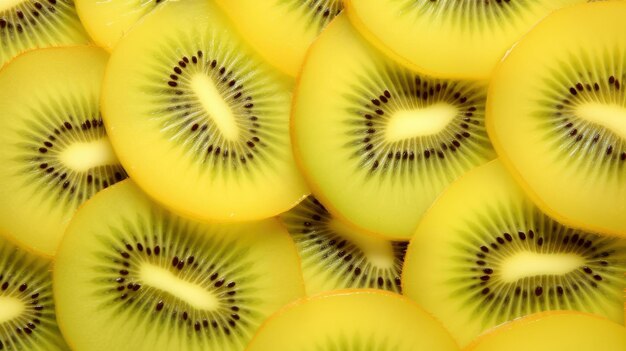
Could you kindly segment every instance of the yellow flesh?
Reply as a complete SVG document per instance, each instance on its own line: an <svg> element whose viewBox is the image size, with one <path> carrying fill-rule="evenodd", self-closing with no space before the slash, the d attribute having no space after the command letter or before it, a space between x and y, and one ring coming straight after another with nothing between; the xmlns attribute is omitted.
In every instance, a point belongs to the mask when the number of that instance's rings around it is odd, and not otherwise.
<svg viewBox="0 0 626 351"><path fill-rule="evenodd" d="M626 2L614 1L575 6L555 13L532 30L515 48L497 69L490 88L486 119L489 133L495 147L506 165L538 206L545 212L567 225L593 231L616 235L626 236L626 168L623 163L612 168L597 162L598 167L603 167L603 173L598 172L590 162L581 163L586 155L574 157L564 157L558 151L566 146L544 141L540 131L547 127L532 116L543 91L537 88L546 84L545 78L554 75L552 70L559 63L581 53L599 62L607 50L626 50L626 24ZM622 101L601 106L595 101L589 101L578 109L580 119L595 123L626 141L626 104ZM585 18L585 28L580 27L580 18ZM594 154L588 157L600 158Z"/></svg>
<svg viewBox="0 0 626 351"><path fill-rule="evenodd" d="M502 270L501 276L503 281L508 282L515 282L523 278L544 275L562 275L577 269L584 265L585 261L580 256L573 254L539 254L532 252L521 252L506 259L502 264L501 270Z"/></svg>
<svg viewBox="0 0 626 351"><path fill-rule="evenodd" d="M619 351L626 350L626 330L624 326L596 316L572 312L550 312L530 316L494 329L479 338L472 346L468 347L466 351L553 351Z"/></svg>
<svg viewBox="0 0 626 351"><path fill-rule="evenodd" d="M207 75L199 74L193 78L191 85L193 90L200 100L203 106L211 117L216 123L219 130L224 136L226 139L236 141L239 136L239 130L231 109L227 103L222 97L211 79Z"/></svg>
<svg viewBox="0 0 626 351"><path fill-rule="evenodd" d="M69 227L55 260L53 276L58 319L65 336L75 350L103 351L114 350L160 351L177 349L195 351L242 351L244 346L233 344L216 344L221 338L200 347L188 338L187 331L176 333L174 324L169 331L153 310L159 296L176 297L180 308L195 307L202 311L212 311L224 307L211 292L200 287L201 281L189 279L189 270L178 271L169 268L171 257L165 255L165 250L161 252L161 266L147 263L146 256L133 256L132 263L138 263L139 274L133 280L143 286L139 298L151 306L149 312L130 307L122 313L115 307L110 307L111 297L102 294L106 279L93 277L104 273L98 270L107 258L97 253L104 251L102 240L113 240L115 228L125 225L122 221L137 219L139 224L148 226L150 232L136 234L158 236L163 224L150 218L161 218L163 209L152 201L130 180L125 180L99 193L77 212ZM238 292L237 297L249 299L254 315L268 316L285 304L302 296L304 292L296 251L285 229L275 219L237 224L220 225L201 223L175 217L184 222L187 228L199 228L201 234L217 242L233 242L227 247L241 253L254 264L244 265L247 271L238 273L247 278L257 278L252 290ZM188 237L191 253L194 247L203 247L203 238ZM227 257L230 261L215 261L219 264L232 264L232 252L218 252L215 257ZM263 320L243 316L259 324ZM208 280L210 276L204 275L201 279ZM195 333L190 323L191 332Z"/></svg>
<svg viewBox="0 0 626 351"><path fill-rule="evenodd" d="M0 325L17 317L24 312L25 308L24 303L20 300L16 298L7 296L0 296Z"/></svg>
<svg viewBox="0 0 626 351"><path fill-rule="evenodd" d="M448 104L440 103L422 109L401 111L392 116L385 132L387 140L392 142L411 138L417 136L423 136L435 134L444 129L448 124L458 113L458 109Z"/></svg>
<svg viewBox="0 0 626 351"><path fill-rule="evenodd" d="M276 72L260 61L235 33L219 8L210 1L193 0L191 1L169 2L160 6L119 43L112 55L103 86L103 115L112 143L128 173L148 194L177 212L194 218L223 221L241 221L267 218L288 210L309 193L293 161L288 133L289 104L293 80ZM146 81L146 67L152 67L155 61L165 59L153 54L155 49L171 44L172 36L162 35L161 29L166 27L190 35L219 35L215 45L225 47L232 45L244 58L234 66L258 66L271 82L280 87L280 92L270 97L279 105L258 119L280 120L279 133L268 137L278 146L268 162L257 160L256 174L249 175L244 168L217 172L210 162L197 162L178 140L169 140L158 120L150 117L153 112L149 109L157 95L144 92ZM207 79L195 77L193 91L201 100L206 110L218 124L220 131L211 131L229 139L236 138L236 126L225 103ZM204 44L214 39L206 38ZM203 150L192 151L204 154ZM188 37L176 34L182 39Z"/></svg>
<svg viewBox="0 0 626 351"><path fill-rule="evenodd" d="M438 322L416 305L400 295L377 290L340 290L296 302L282 310L266 321L245 351L260 351L327 350L356 350L369 349L403 351L425 350L432 351L447 351L460 350L449 334Z"/></svg>
<svg viewBox="0 0 626 351"><path fill-rule="evenodd" d="M21 130L33 127L26 117L34 112L24 107L33 106L41 106L40 102L60 103L55 98L65 98L70 94L84 94L88 96L97 96L100 91L100 84L103 76L107 58L106 53L94 47L70 47L37 50L24 54L13 61L0 73L0 129L4 135L0 139L0 186L0 232L11 237L20 244L46 256L53 256L57 246L73 213L64 211L58 203L59 199L42 194L38 194L24 184L25 177L17 171L24 166L24 161L15 159L16 149L24 140ZM97 164L111 162L114 157L106 140L102 144L89 146L71 145L62 161L72 168L82 170Z"/></svg>
<svg viewBox="0 0 626 351"><path fill-rule="evenodd" d="M62 163L74 170L80 172L89 170L91 168L107 165L115 165L119 163L110 143L107 137L102 139L86 143L76 143L68 146L66 150L64 150L60 156Z"/></svg>
<svg viewBox="0 0 626 351"><path fill-rule="evenodd" d="M487 79L508 49L536 23L557 8L587 1L585 0L550 0L527 3L528 10L518 11L515 3L503 5L495 2L485 2L484 8L504 6L514 8L512 12L513 19L504 18L498 14L490 13L484 18L485 12L473 13L461 6L476 5L474 1L465 3L453 0L441 0L426 6L427 1L355 0L345 0L347 13L351 20L368 39L401 62L420 71L443 77L475 79ZM456 15L438 16L434 9L446 5L456 7ZM430 11L419 12L413 3L419 3L423 6L430 7ZM503 18L500 23L493 22L499 18ZM464 20L457 14L467 16Z"/></svg>
<svg viewBox="0 0 626 351"><path fill-rule="evenodd" d="M14 6L24 1L22 0L4 0L0 1L0 12L10 9Z"/></svg>

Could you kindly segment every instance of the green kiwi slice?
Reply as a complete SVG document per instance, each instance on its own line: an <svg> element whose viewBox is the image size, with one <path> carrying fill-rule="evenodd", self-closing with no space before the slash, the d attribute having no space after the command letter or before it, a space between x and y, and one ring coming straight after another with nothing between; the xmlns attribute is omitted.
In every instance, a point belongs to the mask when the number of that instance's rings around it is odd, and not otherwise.
<svg viewBox="0 0 626 351"><path fill-rule="evenodd" d="M392 241L343 222L332 216L316 198L310 196L296 207L280 217L296 244L301 260L306 290L309 295L324 291L351 288L377 288L400 293L400 277L405 253L408 242L402 241Z"/></svg>
<svg viewBox="0 0 626 351"><path fill-rule="evenodd" d="M52 293L52 285L51 266L50 262L18 247L4 238L0 238L0 350L13 351L21 350L26 351L50 351L69 350L58 328L55 314L55 310Z"/></svg>
<svg viewBox="0 0 626 351"><path fill-rule="evenodd" d="M120 165L108 139L99 110L100 86L108 57L106 53L95 47L78 46L74 47L38 49L21 55L6 66L0 73L0 162L0 197L0 232L13 238L20 244L44 255L53 256L67 224L78 207L98 191L126 177L126 173Z"/></svg>
<svg viewBox="0 0 626 351"><path fill-rule="evenodd" d="M303 295L303 285L296 250L286 231L276 219L238 224L207 224L178 217L150 200L131 180L125 180L99 193L79 210L70 225L55 259L54 274L54 292L60 326L69 343L77 350L129 350L146 351L179 350L227 351L243 350L262 321L281 306Z"/></svg>
<svg viewBox="0 0 626 351"><path fill-rule="evenodd" d="M424 217L408 248L402 279L403 292L442 321L463 347L480 333L497 325L537 312L559 310L575 310L603 316L617 323L624 324L623 290L626 286L626 240L573 229L557 222L543 213L529 200L498 159L470 172L449 187Z"/></svg>
<svg viewBox="0 0 626 351"><path fill-rule="evenodd" d="M0 3L0 67L20 53L30 49L57 46L84 44L89 43L89 38L82 25L77 15L73 0L8 0Z"/></svg>
<svg viewBox="0 0 626 351"><path fill-rule="evenodd" d="M293 81L264 62L238 33L221 9L211 0L191 0L161 3L121 40L112 54L103 86L103 116L113 144L121 161L133 179L151 196L178 213L203 220L235 222L273 217L291 208L308 195L308 190L298 171L293 157L289 135L289 122Z"/></svg>
<svg viewBox="0 0 626 351"><path fill-rule="evenodd" d="M382 55L358 34L344 15L339 15L322 33L310 50L297 86L292 121L292 137L296 156L314 194L333 215L357 226L393 239L406 239L411 237L422 214L449 183L470 169L496 157L484 126L486 87L484 82L439 79L405 69Z"/></svg>

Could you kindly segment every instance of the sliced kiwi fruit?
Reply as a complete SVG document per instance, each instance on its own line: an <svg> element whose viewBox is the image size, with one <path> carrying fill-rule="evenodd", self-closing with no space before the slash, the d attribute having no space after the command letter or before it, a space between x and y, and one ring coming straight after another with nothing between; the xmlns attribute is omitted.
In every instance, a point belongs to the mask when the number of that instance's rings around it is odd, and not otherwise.
<svg viewBox="0 0 626 351"><path fill-rule="evenodd" d="M118 155L131 176L149 195L179 213L202 220L233 221L255 220L275 216L293 207L309 193L298 171L293 157L289 135L289 119L293 80L269 66L238 36L223 12L210 0L190 0L163 3L143 19L117 46L111 57L104 82L102 99L105 124Z"/></svg>
<svg viewBox="0 0 626 351"><path fill-rule="evenodd" d="M150 200L131 180L126 180L98 194L77 212L60 247L54 266L54 294L60 326L70 345L77 350L135 350L139 351L182 350L224 351L243 350L261 322L281 306L303 295L303 286L296 250L285 229L275 219L237 224L207 224L178 217Z"/></svg>
<svg viewBox="0 0 626 351"><path fill-rule="evenodd" d="M504 0L482 1L434 0L344 0L348 15L357 28L371 41L400 62L421 71L440 76L452 78L479 79L488 79L497 63L512 45L539 21L556 9L573 4L587 2L587 0L534 0L516 1Z"/></svg>
<svg viewBox="0 0 626 351"><path fill-rule="evenodd" d="M0 3L0 67L22 52L32 49L56 46L63 46L89 43L89 38L82 25L77 15L73 0L7 0Z"/></svg>
<svg viewBox="0 0 626 351"><path fill-rule="evenodd" d="M397 294L379 290L366 289L362 290L339 290L300 300L284 308L265 322L246 350L251 351L369 351L413 351L418 350L441 351L454 351L459 349L456 343L440 323L407 298Z"/></svg>
<svg viewBox="0 0 626 351"><path fill-rule="evenodd" d="M132 28L135 23L139 21L159 5L168 0L118 0L106 1L84 0L75 0L77 13L86 30L95 43L110 52L118 41Z"/></svg>
<svg viewBox="0 0 626 351"><path fill-rule="evenodd" d="M56 321L52 290L51 263L34 254L19 248L5 239L0 237L0 350L13 351L21 350L26 351L52 351L69 350L60 332Z"/></svg>
<svg viewBox="0 0 626 351"><path fill-rule="evenodd" d="M311 195L295 208L280 217L289 232L297 247L301 260L307 295L315 294L323 291L350 288L377 288L400 293L401 273L404 257L408 242L404 241L391 241L341 221L330 214L319 201Z"/></svg>
<svg viewBox="0 0 626 351"><path fill-rule="evenodd" d="M487 121L488 130L504 163L533 200L543 211L567 225L587 230L626 237L626 118L626 22L626 3L621 0L584 4L557 11L538 25L520 41L497 69L490 87ZM579 26L582 17L585 22L584 29Z"/></svg>
<svg viewBox="0 0 626 351"><path fill-rule="evenodd" d="M342 0L268 0L264 1L252 0L216 0L232 19L237 28L268 62L287 74L296 77L299 72L307 50L313 41L331 20L343 10Z"/></svg>
<svg viewBox="0 0 626 351"><path fill-rule="evenodd" d="M297 86L292 121L292 138L297 159L315 195L333 215L357 226L393 239L406 239L412 235L422 214L449 183L468 170L496 157L484 126L484 108L486 97L486 85L481 82L447 80L426 76L406 69L386 58L364 40L350 24L345 15L339 15L324 31L310 50Z"/></svg>
<svg viewBox="0 0 626 351"><path fill-rule="evenodd" d="M497 159L470 172L449 187L424 217L408 248L402 279L402 286L405 293L442 321L462 346L487 329L511 320L537 312L556 310L576 310L600 315L620 324L624 323L623 289L626 285L626 240L576 230L562 225L541 212L526 196Z"/></svg>
<svg viewBox="0 0 626 351"><path fill-rule="evenodd" d="M21 244L43 255L53 256L67 224L78 207L98 191L126 177L126 173L117 160L107 136L99 110L100 87L107 60L107 53L95 47L78 46L74 47L39 49L22 54L0 71L0 162L0 233L11 237Z"/></svg>
<svg viewBox="0 0 626 351"><path fill-rule="evenodd" d="M558 350L595 351L600 349L610 351L626 350L626 327L604 318L584 313L563 311L538 313L515 321L494 329L477 339L466 351L499 351L503 350L514 351L553 351Z"/></svg>

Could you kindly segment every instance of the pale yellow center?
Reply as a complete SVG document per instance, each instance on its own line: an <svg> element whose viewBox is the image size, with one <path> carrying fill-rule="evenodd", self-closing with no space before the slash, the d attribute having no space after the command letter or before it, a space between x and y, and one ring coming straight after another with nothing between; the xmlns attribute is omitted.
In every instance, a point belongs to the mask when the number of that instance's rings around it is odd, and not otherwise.
<svg viewBox="0 0 626 351"><path fill-rule="evenodd" d="M343 238L355 244L364 254L372 265L383 269L388 268L392 268L394 263L395 258L391 243L384 239L376 237L373 235L356 229L336 220L332 219L328 224L329 228L339 235Z"/></svg>
<svg viewBox="0 0 626 351"><path fill-rule="evenodd" d="M207 113L217 126L224 138L235 141L239 138L239 129L237 126L235 117L231 108L221 95L213 81L209 77L204 74L199 73L192 78L191 85L193 90L197 96Z"/></svg>
<svg viewBox="0 0 626 351"><path fill-rule="evenodd" d="M606 128L613 132L622 138L626 140L626 108L616 104L606 104L594 102L585 103L577 107L577 111L576 112L578 116L590 122L597 124Z"/></svg>
<svg viewBox="0 0 626 351"><path fill-rule="evenodd" d="M195 308L208 311L215 310L219 307L219 301L215 295L197 284L192 283L178 277L170 271L165 269L145 262L141 267L140 272L140 279L147 285L165 292L185 302Z"/></svg>
<svg viewBox="0 0 626 351"><path fill-rule="evenodd" d="M104 138L89 142L79 142L69 145L60 155L61 162L71 169L72 169L78 172L83 172L95 167L107 165L113 165L120 164L108 139L105 136Z"/></svg>
<svg viewBox="0 0 626 351"><path fill-rule="evenodd" d="M438 103L427 107L416 109L399 111L393 114L385 130L385 137L389 142L393 142L415 137L431 135L438 133L446 127L458 113L457 108L447 103Z"/></svg>
<svg viewBox="0 0 626 351"><path fill-rule="evenodd" d="M506 282L515 282L521 279L529 277L545 275L563 275L578 269L584 265L585 261L581 256L574 254L545 254L525 251L527 252L520 252L506 259L501 266L501 278Z"/></svg>
<svg viewBox="0 0 626 351"><path fill-rule="evenodd" d="M15 6L16 5L17 5L24 1L22 0L0 0L0 12L7 10Z"/></svg>
<svg viewBox="0 0 626 351"><path fill-rule="evenodd" d="M4 296L0 296L0 325L5 322L9 321L17 317L24 312L25 308L23 302L18 299L11 297Z"/></svg>

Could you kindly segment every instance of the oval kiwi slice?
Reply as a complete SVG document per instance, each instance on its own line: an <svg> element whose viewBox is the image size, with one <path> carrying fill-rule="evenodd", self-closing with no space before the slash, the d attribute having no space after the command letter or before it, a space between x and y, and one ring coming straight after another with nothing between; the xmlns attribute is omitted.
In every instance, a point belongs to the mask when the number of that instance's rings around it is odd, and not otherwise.
<svg viewBox="0 0 626 351"><path fill-rule="evenodd" d="M0 3L0 67L20 53L30 49L77 44L87 44L89 39L76 13L73 0L7 0Z"/></svg>
<svg viewBox="0 0 626 351"><path fill-rule="evenodd" d="M54 292L60 325L70 344L77 350L126 350L149 351L174 350L234 351L243 349L261 322L278 308L303 295L303 285L296 251L285 229L274 219L259 222L217 225L195 222L174 215L149 200L133 182L126 180L97 195L77 212L59 249L54 268Z"/></svg>
<svg viewBox="0 0 626 351"><path fill-rule="evenodd" d="M223 12L210 0L189 0L164 3L147 16L117 46L111 57L103 87L103 114L112 142L129 173L144 190L158 201L178 212L198 219L228 221L243 221L272 217L291 208L307 195L308 191L296 167L289 138L289 118L293 80L276 71L258 57L236 33Z"/></svg>
<svg viewBox="0 0 626 351"><path fill-rule="evenodd" d="M107 59L106 53L96 47L68 47L41 49L28 52L15 59L0 72L0 165L0 226L0 232L12 237L21 244L45 255L52 257L69 221L78 207L99 190L125 178L126 174L117 159L108 140L99 111L100 87Z"/></svg>
<svg viewBox="0 0 626 351"><path fill-rule="evenodd" d="M607 319L583 313L581 312L556 312L538 313L515 321L494 329L477 339L466 351L499 351L503 350L512 351L543 351L566 350L587 351L608 350L615 351L626 350L626 328L622 325L618 324Z"/></svg>
<svg viewBox="0 0 626 351"><path fill-rule="evenodd" d="M52 351L69 350L58 328L55 315L55 310L52 293L52 287L51 266L50 262L17 247L3 238L0 238L0 350L14 351L18 350L39 351Z"/></svg>
<svg viewBox="0 0 626 351"><path fill-rule="evenodd" d="M489 132L504 163L538 206L545 212L569 226L626 237L626 119L626 3L619 0L580 5L556 12L537 26L517 44L496 71L490 89L487 120ZM584 30L580 26L580 18L585 18Z"/></svg>
<svg viewBox="0 0 626 351"><path fill-rule="evenodd" d="M299 72L307 50L313 41L331 20L343 10L342 0L268 0L264 1L252 0L216 0L224 9L233 20L235 25L266 60L287 74L295 77Z"/></svg>
<svg viewBox="0 0 626 351"><path fill-rule="evenodd" d="M386 52L402 62L419 70L446 77L473 79L484 79L489 78L495 66L505 53L517 40L540 20L556 9L569 5L584 2L588 0L541 0L523 1L509 0L477 1L442 0L344 0L346 4L346 11L351 20L362 33Z"/></svg>
<svg viewBox="0 0 626 351"><path fill-rule="evenodd" d="M295 302L274 315L263 325L246 350L251 351L337 350L346 351L376 350L411 351L419 350L438 351L453 351L459 349L449 333L433 318L411 301L400 295L378 290L339 290Z"/></svg>
<svg viewBox="0 0 626 351"><path fill-rule="evenodd" d="M532 313L551 310L578 310L604 316L618 323L624 323L623 289L626 285L626 241L571 229L556 222L537 209L505 170L500 161L494 161L472 171L449 187L424 217L408 248L402 279L404 292L441 320L463 347L477 335L491 327Z"/></svg>
<svg viewBox="0 0 626 351"><path fill-rule="evenodd" d="M486 88L483 83L467 81L444 80L426 76L407 70L388 60L361 38L343 15L339 15L320 36L309 52L297 89L294 106L292 138L296 155L315 195L333 215L366 229L394 239L406 239L412 235L422 214L449 183L468 170L495 157L483 123Z"/></svg>
<svg viewBox="0 0 626 351"><path fill-rule="evenodd" d="M310 196L296 207L280 217L290 233L297 247L301 260L307 294L314 294L322 291L346 288L376 288L400 292L400 278L405 253L408 243L404 241L391 241L343 222L331 215L316 198Z"/></svg>

